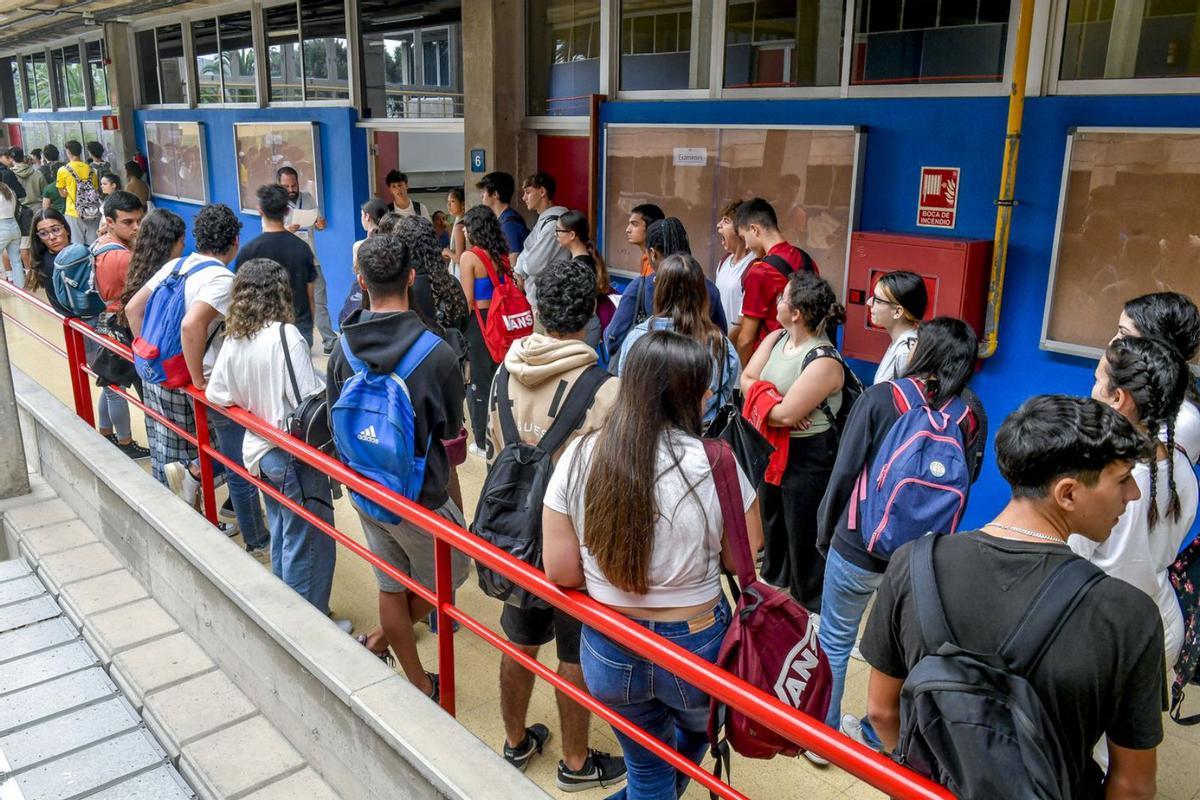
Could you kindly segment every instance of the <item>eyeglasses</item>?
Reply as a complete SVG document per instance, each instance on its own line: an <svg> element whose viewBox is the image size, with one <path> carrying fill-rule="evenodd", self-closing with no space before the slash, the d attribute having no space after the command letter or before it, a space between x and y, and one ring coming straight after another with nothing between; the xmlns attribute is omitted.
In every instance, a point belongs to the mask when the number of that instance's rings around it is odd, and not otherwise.
<svg viewBox="0 0 1200 800"><path fill-rule="evenodd" d="M556 235L557 234L567 234L571 232L571 231L565 229L557 228L555 230Z"/></svg>
<svg viewBox="0 0 1200 800"><path fill-rule="evenodd" d="M899 307L899 303L894 303L878 296L873 294L866 302L870 305L883 305L895 307Z"/></svg>
<svg viewBox="0 0 1200 800"><path fill-rule="evenodd" d="M41 228L36 231L37 236L42 239L48 239L66 232L66 228L60 225L56 225L48 228Z"/></svg>

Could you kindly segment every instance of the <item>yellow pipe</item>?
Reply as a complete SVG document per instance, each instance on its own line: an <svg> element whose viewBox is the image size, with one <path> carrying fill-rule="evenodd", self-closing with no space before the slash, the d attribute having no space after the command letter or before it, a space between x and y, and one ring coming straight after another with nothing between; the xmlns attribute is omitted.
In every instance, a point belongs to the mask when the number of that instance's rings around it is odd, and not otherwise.
<svg viewBox="0 0 1200 800"><path fill-rule="evenodd" d="M1035 0L1022 0L1019 15L1016 46L1013 65L1013 71L1001 181L998 199L992 263L984 338L979 350L980 358L988 358L995 354L998 344L998 332L1016 183L1018 154L1023 122L1023 116Z"/></svg>

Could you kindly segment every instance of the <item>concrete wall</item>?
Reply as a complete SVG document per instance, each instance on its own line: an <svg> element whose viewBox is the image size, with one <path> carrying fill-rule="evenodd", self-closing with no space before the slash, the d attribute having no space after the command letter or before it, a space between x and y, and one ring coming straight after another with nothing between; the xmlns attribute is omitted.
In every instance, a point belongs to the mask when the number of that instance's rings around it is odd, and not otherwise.
<svg viewBox="0 0 1200 800"><path fill-rule="evenodd" d="M141 582L187 634L191 636L332 787L347 799L547 797L541 790L407 682L347 636L228 539L220 535L133 462L124 457L24 373L14 369L14 381L29 462Z"/></svg>

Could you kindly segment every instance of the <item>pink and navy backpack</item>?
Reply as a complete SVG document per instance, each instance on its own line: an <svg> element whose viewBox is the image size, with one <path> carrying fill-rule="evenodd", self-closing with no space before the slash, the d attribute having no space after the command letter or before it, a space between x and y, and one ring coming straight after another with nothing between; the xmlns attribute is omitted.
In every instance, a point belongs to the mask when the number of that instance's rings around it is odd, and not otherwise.
<svg viewBox="0 0 1200 800"><path fill-rule="evenodd" d="M952 398L937 409L929 405L921 382L911 378L891 381L895 405L901 415L887 434L872 464L865 468L857 483L854 502L850 506L849 527L860 531L867 550L878 558L887 559L901 546L930 532L954 534L962 518L971 482L970 468L967 462L962 425L971 411L959 397Z"/></svg>

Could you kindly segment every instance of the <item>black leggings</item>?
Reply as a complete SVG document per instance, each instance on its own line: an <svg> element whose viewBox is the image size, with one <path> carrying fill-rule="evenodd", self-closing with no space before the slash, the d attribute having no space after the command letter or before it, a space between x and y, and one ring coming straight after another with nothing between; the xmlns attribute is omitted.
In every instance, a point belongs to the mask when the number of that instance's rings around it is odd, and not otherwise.
<svg viewBox="0 0 1200 800"><path fill-rule="evenodd" d="M819 613L826 559L816 549L818 508L826 490L837 453L837 435L831 430L809 437L792 437L789 442L788 461L780 486L762 485L759 494L765 541L761 575L768 583L788 589L794 599L811 612Z"/></svg>
<svg viewBox="0 0 1200 800"><path fill-rule="evenodd" d="M468 387L468 404L470 421L474 443L479 447L486 450L489 394L494 376L499 365L493 360L484 340L481 328L475 314L471 313L468 319L467 336L470 373L470 383ZM488 309L481 309L479 313L486 323Z"/></svg>

